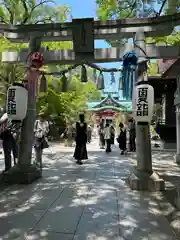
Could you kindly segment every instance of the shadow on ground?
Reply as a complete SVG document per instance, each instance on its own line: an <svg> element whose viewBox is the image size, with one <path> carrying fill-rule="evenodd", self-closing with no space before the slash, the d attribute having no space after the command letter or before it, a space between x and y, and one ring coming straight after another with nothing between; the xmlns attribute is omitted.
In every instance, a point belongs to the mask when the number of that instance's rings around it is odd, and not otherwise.
<svg viewBox="0 0 180 240"><path fill-rule="evenodd" d="M46 153L44 157L43 178L32 184L27 186L22 186L15 185L7 188L1 192L0 201L0 239L17 240L23 239L32 240L58 239L65 240L138 240L150 240L154 239L163 240L175 239L174 234L160 210L158 201L161 201L161 195L152 193L131 191L124 181L132 169L132 163L129 156L120 156L117 148L109 156L100 150L95 151L93 147L89 151L89 158L82 167L76 165L72 157L72 149L64 153L56 151L56 154Z"/></svg>

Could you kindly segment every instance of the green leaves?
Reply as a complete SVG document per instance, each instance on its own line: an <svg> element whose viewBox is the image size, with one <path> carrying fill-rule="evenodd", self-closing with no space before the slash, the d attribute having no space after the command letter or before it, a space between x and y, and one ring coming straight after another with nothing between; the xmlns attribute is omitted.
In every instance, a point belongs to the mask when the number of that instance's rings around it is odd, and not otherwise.
<svg viewBox="0 0 180 240"><path fill-rule="evenodd" d="M45 94L40 94L37 103L37 107L38 111L44 112L49 115L48 116L52 117L52 116L62 120L60 121L72 119L75 121L78 115L78 112L82 110L86 101L96 99L96 100L100 98L100 94L96 88L95 84L93 82L89 82L85 84L81 83L79 77L73 76L72 80L69 84L68 92L57 92L54 88L52 84L53 79L52 75L47 77L49 85L48 92ZM59 78L59 82L60 80L62 78Z"/></svg>
<svg viewBox="0 0 180 240"><path fill-rule="evenodd" d="M0 3L0 18L1 22L8 24L10 24L9 23L14 25L19 24L42 23L63 22L67 20L67 19L71 14L71 10L68 6L64 4L58 5L54 1L48 0L1 0Z"/></svg>

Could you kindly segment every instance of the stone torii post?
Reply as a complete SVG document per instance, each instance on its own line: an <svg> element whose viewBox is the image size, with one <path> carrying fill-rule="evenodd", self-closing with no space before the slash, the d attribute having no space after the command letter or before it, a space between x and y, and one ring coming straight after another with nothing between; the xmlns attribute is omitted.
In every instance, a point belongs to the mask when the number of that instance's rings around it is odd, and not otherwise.
<svg viewBox="0 0 180 240"><path fill-rule="evenodd" d="M45 60L45 64L72 64L95 63L121 61L124 54L130 51L135 50L133 44L127 44L119 49L120 48L100 49L94 49L94 39L116 40L123 38L133 38L136 33L136 43L141 48L135 47L139 59L145 58L144 52L139 49L145 49L147 57L156 59L161 58L177 58L180 54L180 49L176 46L169 47L150 45L145 45L144 40L142 42L142 37L166 36L172 33L174 26L180 25L180 13L169 16L165 16L147 19L125 19L108 21L104 22L98 21L93 21L93 19L76 19L71 22L73 23L53 24L45 24L18 26L14 26L0 25L0 32L12 42L25 42L29 41L29 36L36 32L42 33L41 41L73 41L73 50L66 50L46 51L43 49L39 50L43 53ZM150 145L149 126L139 127L137 125L137 140L141 143L137 149L137 169L140 171L134 171L133 178L132 175L129 179L130 186L134 189L142 190L141 184L145 179L147 184L143 188L154 190L161 190L163 187L162 181L152 176L146 174L147 170L151 173L152 169L151 150ZM21 62L25 62L29 51L23 48L20 53L16 52L4 52L2 55L2 62L14 63ZM29 146L32 146L32 138L25 138L28 139L22 150L20 151L29 152ZM20 165L31 162L31 154L28 154L27 159L20 160ZM34 119L30 114L26 116L29 120L24 121L31 123L31 130ZM160 183L158 189L156 186L156 179ZM30 168L27 167L24 172L28 173ZM10 175L15 181L17 180L11 176L14 174L12 170ZM25 126L22 135L25 136ZM25 156L22 152L20 156ZM146 140L144 141L143 140L144 135Z"/></svg>
<svg viewBox="0 0 180 240"><path fill-rule="evenodd" d="M137 161L137 165L134 169L132 174L131 174L127 180L128 184L130 185L131 189L136 190L162 191L165 187L164 182L164 180L160 178L158 174L155 172L153 172L152 165L151 141L150 134L150 127L149 123L143 122L138 122L136 125L136 147ZM144 56L138 58L138 64L136 84L141 84L141 82L146 81L148 80L144 78L144 74L146 77L147 71L147 63L148 59L147 58L146 53L145 34L141 32L135 34L135 49L138 57L140 55L140 51L144 53Z"/></svg>

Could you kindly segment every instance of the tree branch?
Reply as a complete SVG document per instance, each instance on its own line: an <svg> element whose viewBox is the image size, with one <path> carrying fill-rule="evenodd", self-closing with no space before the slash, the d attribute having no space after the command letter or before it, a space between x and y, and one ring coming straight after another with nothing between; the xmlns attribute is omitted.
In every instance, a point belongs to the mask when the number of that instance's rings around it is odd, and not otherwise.
<svg viewBox="0 0 180 240"><path fill-rule="evenodd" d="M45 25L46 21L51 21L49 22L53 23L52 17L53 17L52 15L51 17L45 18L41 20L36 21L34 24L44 23Z"/></svg>
<svg viewBox="0 0 180 240"><path fill-rule="evenodd" d="M38 4L33 7L32 8L30 12L30 17L31 15L35 9L42 5L46 3L54 3L54 1L48 0L41 1L43 0L41 0L39 4Z"/></svg>
<svg viewBox="0 0 180 240"><path fill-rule="evenodd" d="M22 18L24 18L21 24L25 24L27 21L29 17L29 13L28 8L26 1L22 1L23 6L25 11L24 13L24 17Z"/></svg>
<svg viewBox="0 0 180 240"><path fill-rule="evenodd" d="M4 17L0 16L0 22L5 24L9 24L7 23L9 22L5 21Z"/></svg>
<svg viewBox="0 0 180 240"><path fill-rule="evenodd" d="M28 5L26 1L22 0L22 2L25 12L24 17L25 15L25 17L21 24L26 24L28 20L29 19L30 19L35 9L36 9L42 5L46 3L55 3L54 1L48 0L41 0L40 3L37 4L32 7L31 8L29 12L28 7ZM41 22L43 21L38 21Z"/></svg>
<svg viewBox="0 0 180 240"><path fill-rule="evenodd" d="M10 20L9 18L11 24L13 25L14 23L14 17L13 10L12 12L9 6L8 8L8 5L4 2L3 4L8 12L10 16Z"/></svg>

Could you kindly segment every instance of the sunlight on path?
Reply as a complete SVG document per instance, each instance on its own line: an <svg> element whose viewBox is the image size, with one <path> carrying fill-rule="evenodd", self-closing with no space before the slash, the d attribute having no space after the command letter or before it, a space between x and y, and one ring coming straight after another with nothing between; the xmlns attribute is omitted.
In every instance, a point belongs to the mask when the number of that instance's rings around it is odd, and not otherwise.
<svg viewBox="0 0 180 240"><path fill-rule="evenodd" d="M176 240L172 229L162 214L159 208L158 202L161 196L160 194L133 192L125 184L124 179L130 172L132 168L132 161L129 156L120 156L118 147L113 147L113 152L108 156L103 150L99 150L97 142L94 142L88 145L89 154L89 158L82 166L76 165L73 156L73 148L65 148L57 144L53 146L45 152L43 160L44 164L43 173L43 178L33 184L25 186L13 186L1 192L0 201L0 240L8 239L23 240L106 240Z"/></svg>

